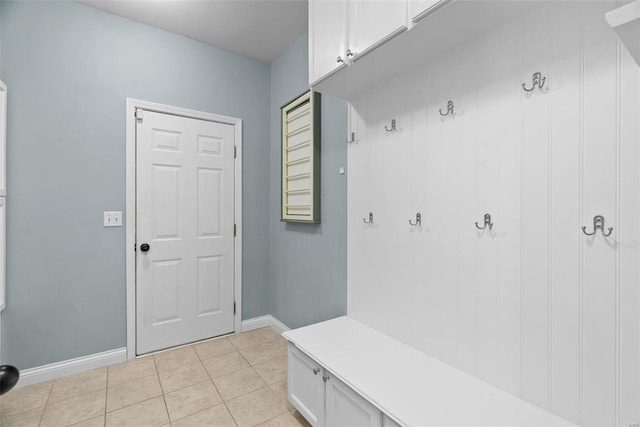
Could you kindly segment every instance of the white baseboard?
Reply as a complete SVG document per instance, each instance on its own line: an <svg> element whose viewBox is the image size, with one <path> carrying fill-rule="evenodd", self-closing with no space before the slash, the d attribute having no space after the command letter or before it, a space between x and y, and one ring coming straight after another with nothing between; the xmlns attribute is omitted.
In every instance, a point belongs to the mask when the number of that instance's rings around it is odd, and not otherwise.
<svg viewBox="0 0 640 427"><path fill-rule="evenodd" d="M245 332L253 330L270 326L271 322L270 321L271 315L266 315L264 316L256 317L251 319L243 320L241 323L241 332Z"/></svg>
<svg viewBox="0 0 640 427"><path fill-rule="evenodd" d="M121 348L55 363L34 368L22 370L20 373L20 379L16 387L18 388L97 368L111 365L123 362L127 360L127 348ZM266 327L271 327L278 332L281 333L289 330L289 328L271 315L266 315L242 321L241 326L241 331L244 332Z"/></svg>
<svg viewBox="0 0 640 427"><path fill-rule="evenodd" d="M270 315L262 316L242 321L241 326L242 332L245 332L261 328L267 327L271 327L278 332L281 333L289 330L289 328L277 319Z"/></svg>
<svg viewBox="0 0 640 427"><path fill-rule="evenodd" d="M127 352L126 348L121 348L59 362L34 368L22 370L20 373L20 377L17 388L42 382L85 371L126 361Z"/></svg>
<svg viewBox="0 0 640 427"><path fill-rule="evenodd" d="M280 333L282 333L291 330L287 326L274 317L272 316L268 316L271 318L271 322L270 326L275 330Z"/></svg>

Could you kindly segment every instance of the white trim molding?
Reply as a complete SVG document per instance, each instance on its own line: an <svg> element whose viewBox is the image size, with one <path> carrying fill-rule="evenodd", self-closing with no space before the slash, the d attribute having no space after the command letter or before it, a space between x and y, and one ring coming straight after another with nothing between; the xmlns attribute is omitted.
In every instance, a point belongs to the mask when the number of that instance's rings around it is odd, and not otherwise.
<svg viewBox="0 0 640 427"><path fill-rule="evenodd" d="M234 319L234 332L240 332L242 327L241 321L242 317L242 193L242 119L176 107L129 98L126 98L126 249L126 302L127 324L127 358L132 359L136 357L136 331L135 258L136 220L136 122L135 113L137 108L144 110L234 125L235 129L236 156L235 161L235 186L234 190L235 206L234 221L236 225L236 235L234 249L235 264L234 269L234 299L236 303L236 311Z"/></svg>
<svg viewBox="0 0 640 427"><path fill-rule="evenodd" d="M287 326L271 315L266 315L242 321L242 326L241 331L245 332L266 327L270 327L280 333L290 330Z"/></svg>
<svg viewBox="0 0 640 427"><path fill-rule="evenodd" d="M90 355L67 360L20 371L20 378L17 388L26 386L86 371L123 362L131 358L127 348L120 348ZM267 315L242 321L241 326L236 329L236 333L245 332L266 327L270 327L280 333L287 332L289 328L271 315Z"/></svg>
<svg viewBox="0 0 640 427"><path fill-rule="evenodd" d="M127 348L122 348L116 349L90 355L67 360L29 369L21 370L20 377L17 387L18 388L86 371L123 362L127 360Z"/></svg>

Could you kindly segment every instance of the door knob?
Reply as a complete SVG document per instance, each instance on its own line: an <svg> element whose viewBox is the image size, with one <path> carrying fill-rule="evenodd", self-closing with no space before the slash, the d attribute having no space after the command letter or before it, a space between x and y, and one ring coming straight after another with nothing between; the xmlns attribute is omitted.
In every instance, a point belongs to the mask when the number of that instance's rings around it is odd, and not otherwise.
<svg viewBox="0 0 640 427"><path fill-rule="evenodd" d="M140 249L142 252L146 252L149 251L150 247L149 244L145 243L144 243L140 245Z"/></svg>

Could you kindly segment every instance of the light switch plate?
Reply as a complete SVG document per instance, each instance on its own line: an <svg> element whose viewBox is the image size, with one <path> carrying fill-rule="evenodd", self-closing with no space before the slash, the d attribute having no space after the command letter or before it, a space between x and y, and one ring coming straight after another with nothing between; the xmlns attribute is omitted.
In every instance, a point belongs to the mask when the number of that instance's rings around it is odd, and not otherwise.
<svg viewBox="0 0 640 427"><path fill-rule="evenodd" d="M343 167L339 167L339 174L344 174L345 172L345 168Z"/></svg>
<svg viewBox="0 0 640 427"><path fill-rule="evenodd" d="M104 214L104 227L121 227L122 225L122 212L120 211L105 211Z"/></svg>

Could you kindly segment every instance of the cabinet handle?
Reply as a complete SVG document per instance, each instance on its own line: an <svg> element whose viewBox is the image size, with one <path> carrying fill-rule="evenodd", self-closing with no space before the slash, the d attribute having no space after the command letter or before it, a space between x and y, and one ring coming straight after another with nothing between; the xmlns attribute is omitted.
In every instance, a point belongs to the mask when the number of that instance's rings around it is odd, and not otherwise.
<svg viewBox="0 0 640 427"><path fill-rule="evenodd" d="M339 56L337 58L337 63L344 63L343 59Z"/></svg>
<svg viewBox="0 0 640 427"><path fill-rule="evenodd" d="M314 375L316 375L320 372L320 368L315 368L313 369Z"/></svg>
<svg viewBox="0 0 640 427"><path fill-rule="evenodd" d="M323 377L322 378L325 383L330 379L329 375L323 375Z"/></svg>
<svg viewBox="0 0 640 427"><path fill-rule="evenodd" d="M346 56L349 58L353 56L354 56L354 54L349 48L346 53Z"/></svg>

